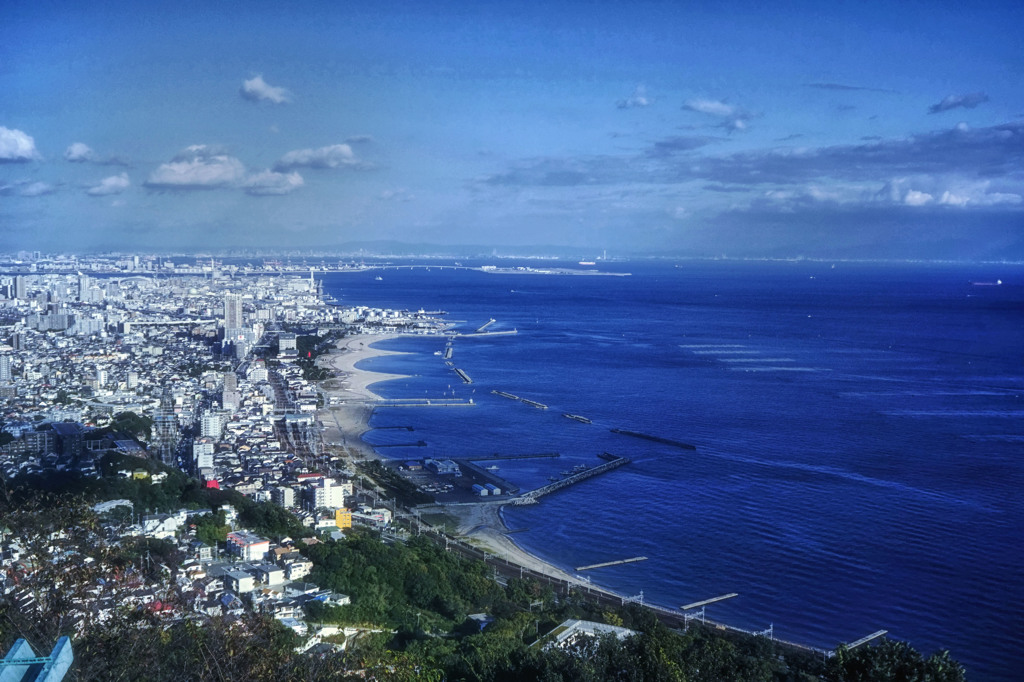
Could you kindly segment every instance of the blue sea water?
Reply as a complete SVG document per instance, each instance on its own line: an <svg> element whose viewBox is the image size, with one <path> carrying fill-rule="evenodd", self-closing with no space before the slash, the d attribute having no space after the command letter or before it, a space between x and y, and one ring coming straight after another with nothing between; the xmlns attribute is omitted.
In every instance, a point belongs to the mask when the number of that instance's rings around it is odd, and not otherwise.
<svg viewBox="0 0 1024 682"><path fill-rule="evenodd" d="M438 357L444 338L401 338L380 345L408 353L366 360L365 369L411 375L375 386L386 397L474 398L473 407L378 408L371 426L412 426L427 447L382 449L388 457L460 456L485 453L560 452L561 458L498 462L501 475L526 490L577 464L596 465L602 451L630 457L633 463L550 496L531 507L505 508L505 518L520 546L564 568L643 555L645 562L591 571L594 583L670 607L735 591L740 597L708 607L708 618L759 631L773 624L775 636L828 649L883 628L926 653L948 647L974 680L1014 680L1024 598L1024 502L1024 266L835 263L685 262L677 264L605 263L603 269L631 272L628 277L497 274L430 267L326 275L325 289L347 304L444 311L467 332L494 318L489 330L518 330L518 335L455 339L453 362L474 380L466 385ZM609 432L615 426L697 445L695 452ZM364 437L376 446L408 440L408 432L377 428ZM490 393L502 390L551 406L543 411ZM592 425L565 419L563 411L588 416ZM1002 278L1002 286L971 285Z"/></svg>

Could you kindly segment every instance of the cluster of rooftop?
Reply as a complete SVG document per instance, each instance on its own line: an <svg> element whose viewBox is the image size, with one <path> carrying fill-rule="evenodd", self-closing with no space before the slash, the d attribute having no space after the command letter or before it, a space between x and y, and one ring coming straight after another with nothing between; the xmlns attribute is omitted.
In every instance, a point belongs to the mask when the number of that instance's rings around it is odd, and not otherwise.
<svg viewBox="0 0 1024 682"><path fill-rule="evenodd" d="M432 331L444 326L438 319L419 313L325 304L314 270L306 278L287 275L227 276L214 263L208 276L150 274L143 265L153 266L154 261L134 258L90 265L105 275L42 271L41 264L60 262L42 259L30 265L0 262L0 300L0 407L5 435L0 441L0 470L6 476L72 467L87 475L95 471L94 451L110 449L111 442L91 442L89 432L110 425L117 414L130 412L153 421L143 439L164 462L185 465L197 456L181 438L193 431L213 440L215 464L205 458L194 472L243 476L259 454L264 469L283 463L284 447L308 455L307 448L281 441L287 432L301 431L314 421L319 396L297 362L296 333L321 336L408 330ZM131 434L115 433L113 446L134 451ZM279 347L272 367L262 360ZM177 269L162 261L161 271ZM110 273L116 265L129 270ZM286 423L275 430L274 421Z"/></svg>
<svg viewBox="0 0 1024 682"><path fill-rule="evenodd" d="M248 271L199 262L185 268L157 258L122 257L90 260L36 258L30 263L0 260L0 478L65 473L97 478L107 452L130 456L117 460L121 475L158 482L163 477L146 460L157 459L201 480L206 487L234 490L258 502L274 502L295 514L314 537L340 537L354 522L387 528L393 513L355 490L343 462L323 455L317 411L323 401L309 372L316 365L308 358L349 333L434 332L445 328L444 322L428 314L327 303L314 270L300 277L281 267ZM145 516L140 508L115 513L116 499L96 509L111 518L97 532L97 539L116 545L140 537L173 542L182 559L165 563L156 572L92 565L103 585L77 601L75 616L83 628L119 605L133 605L173 618L197 614L218 615L248 608L269 612L301 631L301 605L310 599L342 604L348 599L303 582L313 566L287 541L276 544L237 525L233 509L222 506L232 530L219 548L198 542L192 519L211 510ZM25 555L26 538L0 536L0 564L4 570L3 592L27 612L39 608L32 591L20 588L45 564ZM44 542L57 553L46 560L44 570L59 572L63 562L81 558L59 552L63 537L58 532Z"/></svg>

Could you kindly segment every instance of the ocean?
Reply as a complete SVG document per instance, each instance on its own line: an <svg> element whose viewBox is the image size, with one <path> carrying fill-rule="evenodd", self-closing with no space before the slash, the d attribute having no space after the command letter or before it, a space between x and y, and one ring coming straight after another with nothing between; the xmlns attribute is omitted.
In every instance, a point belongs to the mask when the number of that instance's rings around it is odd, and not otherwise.
<svg viewBox="0 0 1024 682"><path fill-rule="evenodd" d="M408 353L365 360L363 368L411 375L375 386L383 396L397 398L474 398L469 407L379 408L370 426L411 426L425 447L388 447L381 454L399 459L559 452L559 459L498 460L501 475L526 491L579 464L597 465L603 452L632 458L630 464L541 499L536 506L505 508L504 517L520 546L564 569L640 555L649 560L587 572L593 583L670 608L736 591L740 596L707 607L707 618L754 631L772 627L775 637L829 649L881 629L927 653L947 647L975 681L1015 679L1024 589L1024 501L1024 267L1017 265L884 264L809 262L603 262L600 269L631 273L629 277L483 273L424 261L415 268L324 275L325 290L346 304L446 311L461 331L472 331L494 318L487 331L517 330L517 334L456 338L452 361L474 381L466 385L443 361L444 337L400 338L380 346ZM375 446L410 440L408 432L375 427L364 439ZM695 445L694 451L612 432L616 427ZM490 393L507 392L550 406L543 410ZM566 419L563 412L586 416L591 424ZM502 267L544 264L490 261Z"/></svg>

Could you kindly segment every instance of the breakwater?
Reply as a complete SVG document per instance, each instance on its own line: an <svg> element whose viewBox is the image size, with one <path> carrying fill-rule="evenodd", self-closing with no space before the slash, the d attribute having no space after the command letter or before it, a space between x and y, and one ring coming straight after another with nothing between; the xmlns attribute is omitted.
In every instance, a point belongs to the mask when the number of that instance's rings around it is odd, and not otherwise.
<svg viewBox="0 0 1024 682"><path fill-rule="evenodd" d="M495 453L484 455L478 455L462 458L468 461L507 460L529 459L538 458L556 458L560 457L560 453L556 452L544 452L540 453L508 454Z"/></svg>
<svg viewBox="0 0 1024 682"><path fill-rule="evenodd" d="M697 450L696 446L686 443L653 435L616 428L613 428L609 430L614 433L663 444L669 445L683 449L692 450Z"/></svg>
<svg viewBox="0 0 1024 682"><path fill-rule="evenodd" d="M508 399L519 401L527 405L540 409L548 409L548 405L529 399L521 397L517 395L502 391L496 390L492 390L491 393Z"/></svg>

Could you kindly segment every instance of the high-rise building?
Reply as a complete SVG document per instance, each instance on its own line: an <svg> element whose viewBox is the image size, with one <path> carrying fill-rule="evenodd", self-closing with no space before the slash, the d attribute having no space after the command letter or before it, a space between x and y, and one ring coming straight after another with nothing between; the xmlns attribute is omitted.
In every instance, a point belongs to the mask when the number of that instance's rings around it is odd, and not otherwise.
<svg viewBox="0 0 1024 682"><path fill-rule="evenodd" d="M8 382L12 381L11 356L8 354L0 355L0 382Z"/></svg>
<svg viewBox="0 0 1024 682"><path fill-rule="evenodd" d="M23 300L27 298L27 282L25 277L19 275L14 278L14 292L15 298Z"/></svg>
<svg viewBox="0 0 1024 682"><path fill-rule="evenodd" d="M200 422L201 432L201 436L217 439L221 437L223 430L223 422L222 417L219 413L213 412L206 412L202 417Z"/></svg>
<svg viewBox="0 0 1024 682"><path fill-rule="evenodd" d="M169 385L165 385L160 406L154 411L153 420L152 438L150 444L150 449L166 464L173 464L175 451L178 443L179 435L178 419L174 410L174 399Z"/></svg>
<svg viewBox="0 0 1024 682"><path fill-rule="evenodd" d="M243 328L243 315L242 300L240 296L236 294L227 294L224 300L224 328L227 330L236 330Z"/></svg>
<svg viewBox="0 0 1024 682"><path fill-rule="evenodd" d="M237 388L237 375L232 371L224 373L222 397L221 401L223 409L230 413L238 409L241 402L241 396Z"/></svg>
<svg viewBox="0 0 1024 682"><path fill-rule="evenodd" d="M193 442L193 453L194 465L197 472L202 469L212 469L214 466L214 456L215 444L212 438L203 437Z"/></svg>
<svg viewBox="0 0 1024 682"><path fill-rule="evenodd" d="M271 489L271 498L274 503L280 506L288 508L295 506L295 488L288 486L279 486Z"/></svg>

